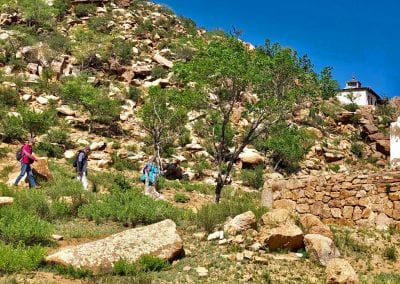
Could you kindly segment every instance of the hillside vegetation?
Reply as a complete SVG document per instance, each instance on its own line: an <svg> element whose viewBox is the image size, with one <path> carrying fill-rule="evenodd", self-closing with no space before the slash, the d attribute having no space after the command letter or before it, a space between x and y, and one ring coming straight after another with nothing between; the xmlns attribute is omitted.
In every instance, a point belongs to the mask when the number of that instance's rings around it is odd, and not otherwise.
<svg viewBox="0 0 400 284"><path fill-rule="evenodd" d="M275 177L358 171L374 171L388 167L388 128L397 113L397 106L388 100L376 107L343 106L334 98L339 84L332 78L330 66L317 73L307 55L299 55L294 49L266 40L263 46L256 47L222 31L204 31L188 18L177 16L168 8L143 0L96 1L42 0L0 0L0 196L14 197L14 204L0 207L0 281L7 283L178 283L250 281L257 283L322 283L325 271L302 250L301 260L286 252L256 252L261 255L268 254L268 265L248 258L237 260L237 254L252 245L254 234L250 230L242 241L231 239L226 246L206 241L201 234L220 229L227 218L251 210L259 220L266 211L260 204L260 192L265 180ZM177 224L185 246L186 257L171 264L146 256L132 264L120 260L109 274L93 275L90 270L44 265L43 258L59 248L102 238L133 227L152 224L169 218ZM398 266L397 255L398 231L382 232L353 228L333 227L335 242L365 283L398 283L400 276L391 272ZM26 190L9 186L20 169L14 153L26 137L36 137L35 155L49 158L49 166L54 178L48 182L40 181L41 190ZM158 185L166 200L158 201L143 195L139 178L144 162L156 156L158 167L179 159L187 180L168 180L162 177ZM77 151L86 146L92 147L89 165L90 192L83 191L75 176L72 161ZM207 277L203 278L195 268L208 267ZM53 234L63 235L64 240L55 241Z"/></svg>

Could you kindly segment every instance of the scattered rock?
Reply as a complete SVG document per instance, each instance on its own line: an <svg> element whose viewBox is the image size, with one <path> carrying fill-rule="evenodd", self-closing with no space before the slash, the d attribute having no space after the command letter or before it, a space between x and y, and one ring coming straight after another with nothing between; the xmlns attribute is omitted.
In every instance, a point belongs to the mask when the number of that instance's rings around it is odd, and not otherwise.
<svg viewBox="0 0 400 284"><path fill-rule="evenodd" d="M303 238L304 238L302 230L297 226L293 224L288 223L272 229L262 228L259 238L262 244L266 246L271 250L282 249L296 250L304 247Z"/></svg>
<svg viewBox="0 0 400 284"><path fill-rule="evenodd" d="M52 233L51 238L57 241L63 240L65 238L63 236L55 234L53 234Z"/></svg>
<svg viewBox="0 0 400 284"><path fill-rule="evenodd" d="M322 235L316 234L308 234L304 236L304 241L306 249L310 254L313 257L323 265L326 265L330 259L335 258L340 256L339 252L335 245L334 241L332 239Z"/></svg>
<svg viewBox="0 0 400 284"><path fill-rule="evenodd" d="M335 258L330 260L327 264L326 271L326 283L329 284L358 284L359 282L358 276L351 265L350 266L349 262L343 259L337 258Z"/></svg>
<svg viewBox="0 0 400 284"><path fill-rule="evenodd" d="M262 163L264 160L263 156L260 154L255 150L248 149L246 148L244 152L243 152L239 155L239 159L241 159L242 163L247 164L254 165Z"/></svg>
<svg viewBox="0 0 400 284"><path fill-rule="evenodd" d="M204 267L197 267L196 269L196 273L197 272L199 277L207 277L208 275L208 269L207 269Z"/></svg>
<svg viewBox="0 0 400 284"><path fill-rule="evenodd" d="M224 231L231 235L235 235L239 232L249 229L255 225L256 223L256 217L252 211L248 211L246 212L236 216L225 224L224 227Z"/></svg>
<svg viewBox="0 0 400 284"><path fill-rule="evenodd" d="M274 209L264 214L261 218L263 224L270 228L272 228L280 226L283 224L290 223L294 223L294 220L292 214L286 209Z"/></svg>
<svg viewBox="0 0 400 284"><path fill-rule="evenodd" d="M303 229L305 234L317 234L322 235L328 238L333 239L333 235L329 227L321 222L319 218L314 215L310 214L306 214L300 217L300 223Z"/></svg>
<svg viewBox="0 0 400 284"><path fill-rule="evenodd" d="M14 200L14 198L12 197L0 197L0 207L6 205L8 205L13 204Z"/></svg>
<svg viewBox="0 0 400 284"><path fill-rule="evenodd" d="M166 67L171 68L173 67L173 62L170 61L159 54L155 54L153 57L153 60L162 65Z"/></svg>
<svg viewBox="0 0 400 284"><path fill-rule="evenodd" d="M61 105L61 106L56 108L57 111L62 114L69 116L75 116L76 114L77 113L68 106L66 105Z"/></svg>
<svg viewBox="0 0 400 284"><path fill-rule="evenodd" d="M207 238L208 241L213 240L215 240L220 239L220 240L224 239L224 232L222 231L216 231L216 232L209 234Z"/></svg>

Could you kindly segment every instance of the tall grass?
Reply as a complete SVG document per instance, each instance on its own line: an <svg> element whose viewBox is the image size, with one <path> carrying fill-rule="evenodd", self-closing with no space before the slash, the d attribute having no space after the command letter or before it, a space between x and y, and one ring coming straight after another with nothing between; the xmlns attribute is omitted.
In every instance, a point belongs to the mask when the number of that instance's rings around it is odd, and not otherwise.
<svg viewBox="0 0 400 284"><path fill-rule="evenodd" d="M45 253L45 249L39 246L27 247L21 244L14 247L11 245L6 245L0 241L0 272L10 273L14 272L29 271L36 269L39 267L43 259Z"/></svg>

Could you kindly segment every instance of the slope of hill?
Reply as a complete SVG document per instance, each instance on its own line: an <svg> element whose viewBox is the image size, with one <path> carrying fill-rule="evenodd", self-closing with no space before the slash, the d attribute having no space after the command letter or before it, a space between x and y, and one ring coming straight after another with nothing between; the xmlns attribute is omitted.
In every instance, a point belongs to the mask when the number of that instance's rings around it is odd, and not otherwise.
<svg viewBox="0 0 400 284"><path fill-rule="evenodd" d="M310 175L359 172L366 174L387 168L389 151L388 128L397 113L397 106L389 102L377 107L341 106L334 97L335 84L329 73L315 74L307 58L298 56L294 51L275 44L259 49L230 37L219 31L207 32L198 28L190 19L176 16L166 8L147 1L123 0L116 1L0 0L0 139L0 196L14 196L14 205L0 207L0 271L6 273L0 281L74 283L91 282L102 283L148 282L173 283L251 281L255 282L320 283L325 277L324 269L302 249L298 254L269 252L266 247L252 250L251 246L259 241L258 230L265 225L260 218L266 210L260 206L260 190L265 179ZM171 268L158 272L148 272L146 263L135 263L137 269L122 265L111 274L92 276L90 271L41 265L42 257L54 250L54 246L63 247L102 238L134 226L152 224L168 218L176 222L186 250L186 257L173 263ZM352 228L332 227L336 246L367 283L389 283L400 277L390 273L397 264L397 249L390 244L399 242L398 232L393 226L389 232ZM36 155L49 158L49 167L55 178L47 182L40 180L42 190L27 191L3 185L14 181L20 169L14 153L25 138L34 134L38 142L34 150ZM138 177L145 162L155 155L160 155L161 163L179 160L188 180L160 180L159 186L167 202L155 201L142 195ZM251 209L258 217L252 228L219 244L204 240L205 232L220 229L228 216L232 217ZM71 162L77 150L88 145L92 150L89 163L90 192L83 192L79 183L75 181ZM260 116L264 128L251 143L241 144L252 125L256 108L262 101L269 115ZM221 206L212 204L215 183L225 178ZM65 240L55 241L50 238L51 232L63 235ZM226 117L226 139L220 139ZM225 99L230 90L236 92L231 101ZM19 271L33 271L33 278ZM243 89L236 90L236 83L244 85ZM221 73L232 77L220 79ZM370 261L358 260L372 256ZM226 62L238 65L223 66ZM196 78L205 74L209 77Z"/></svg>

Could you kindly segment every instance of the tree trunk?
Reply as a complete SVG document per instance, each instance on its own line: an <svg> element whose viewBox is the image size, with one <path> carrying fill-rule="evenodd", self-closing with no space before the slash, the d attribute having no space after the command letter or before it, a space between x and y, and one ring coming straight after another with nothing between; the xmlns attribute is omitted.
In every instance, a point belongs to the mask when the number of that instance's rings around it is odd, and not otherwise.
<svg viewBox="0 0 400 284"><path fill-rule="evenodd" d="M216 182L215 193L215 202L218 203L219 203L220 199L221 192L224 185L224 182L220 173L218 175L217 181L216 179L217 184Z"/></svg>

